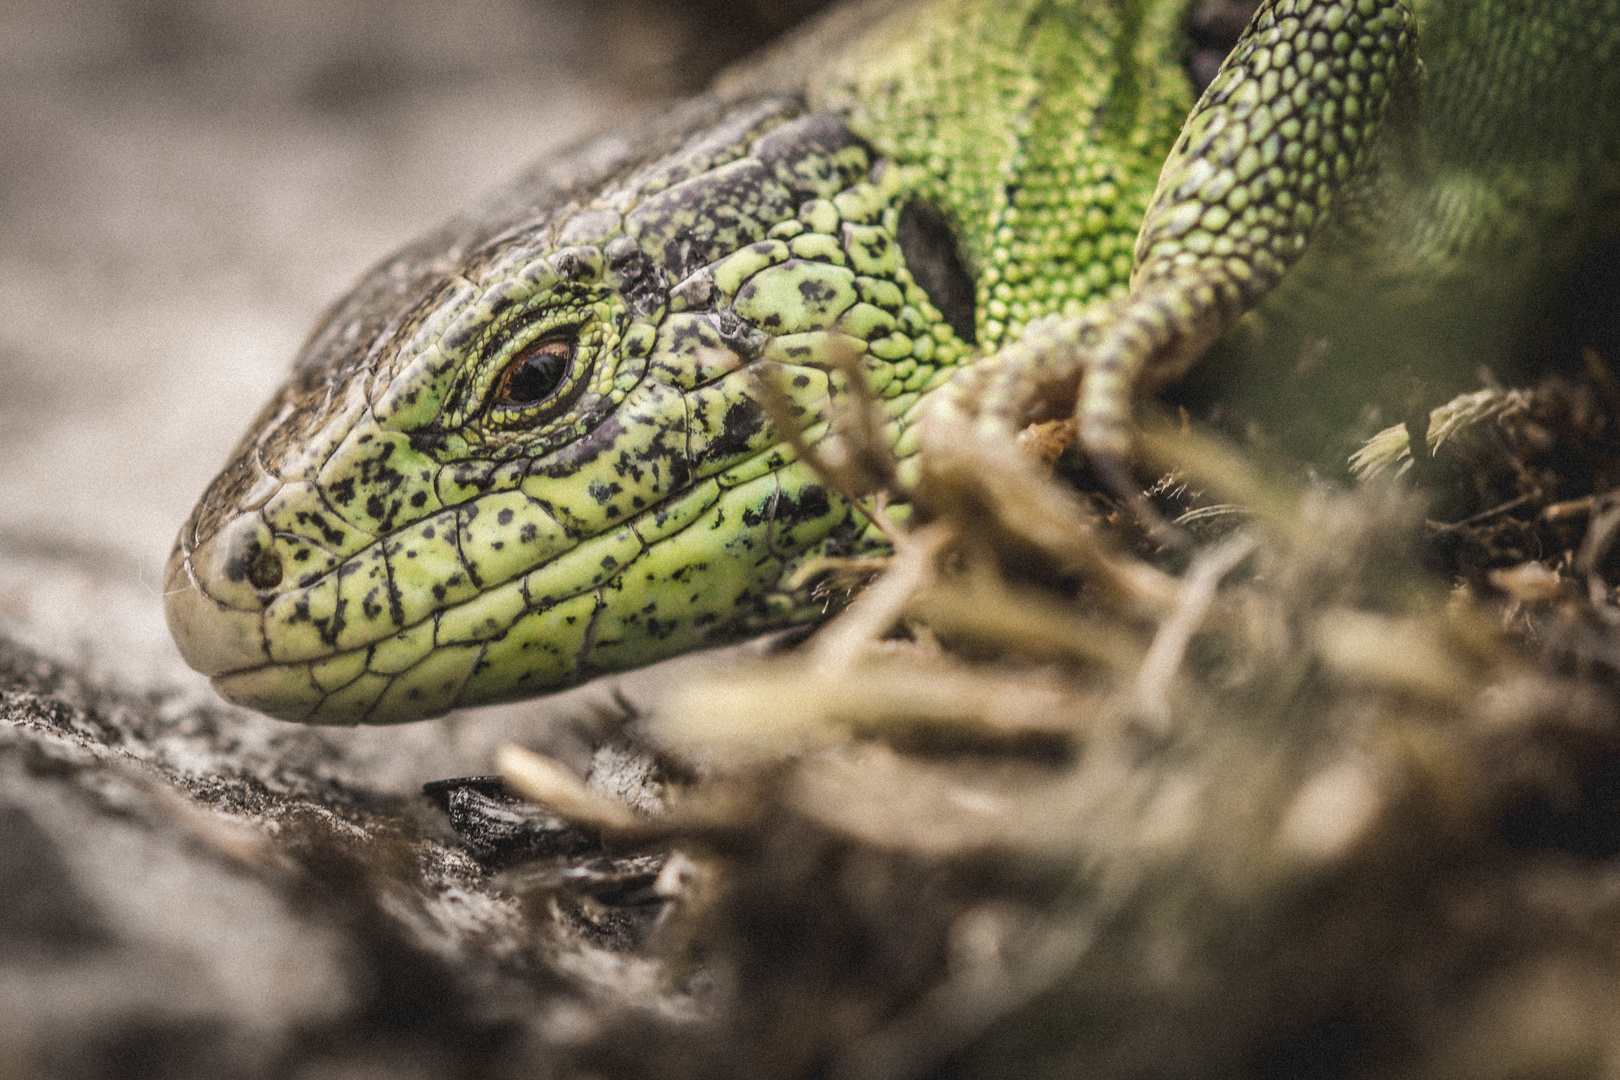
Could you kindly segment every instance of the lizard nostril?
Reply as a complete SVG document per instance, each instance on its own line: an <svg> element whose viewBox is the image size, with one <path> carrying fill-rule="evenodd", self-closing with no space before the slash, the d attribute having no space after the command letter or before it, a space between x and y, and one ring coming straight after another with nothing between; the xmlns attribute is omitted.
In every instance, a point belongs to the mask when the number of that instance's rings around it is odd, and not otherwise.
<svg viewBox="0 0 1620 1080"><path fill-rule="evenodd" d="M273 549L263 548L253 558L248 567L247 574L249 582L258 590L269 590L275 588L282 581L283 571L281 561Z"/></svg>

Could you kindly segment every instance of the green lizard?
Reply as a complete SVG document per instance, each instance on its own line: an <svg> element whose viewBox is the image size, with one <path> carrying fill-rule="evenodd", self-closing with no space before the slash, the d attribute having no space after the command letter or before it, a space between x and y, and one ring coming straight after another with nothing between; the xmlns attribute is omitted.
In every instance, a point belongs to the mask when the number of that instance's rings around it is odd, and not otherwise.
<svg viewBox="0 0 1620 1080"><path fill-rule="evenodd" d="M332 310L271 402L184 527L166 573L166 613L183 655L229 699L287 719L336 723L408 721L467 705L535 695L694 648L817 617L821 608L782 584L807 558L884 549L884 537L791 449L762 405L757 372L770 368L812 442L826 433L830 398L850 390L838 358L856 356L905 478L916 478L928 413L966 418L1003 436L1039 416L1078 410L1083 447L1123 487L1132 398L1174 379L1312 249L1407 259L1410 278L1472 264L1500 221L1583 225L1613 188L1618 0L1437 0L1420 6L1427 88L1419 64L1419 21L1403 0L1267 0L1197 106L1182 64L1189 0L936 0L844 10L798 43L630 138L601 139L521 180L491 204L384 261ZM1531 139L1567 199L1543 219L1521 198L1520 145L1491 128L1496 119Z"/></svg>

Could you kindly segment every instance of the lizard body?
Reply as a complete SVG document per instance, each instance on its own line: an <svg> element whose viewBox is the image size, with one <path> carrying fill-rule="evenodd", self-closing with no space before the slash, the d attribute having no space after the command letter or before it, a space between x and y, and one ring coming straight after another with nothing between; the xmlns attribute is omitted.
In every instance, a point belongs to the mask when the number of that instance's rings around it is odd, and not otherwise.
<svg viewBox="0 0 1620 1080"><path fill-rule="evenodd" d="M321 722L408 721L469 704L533 695L694 648L815 617L819 609L781 584L809 557L882 549L883 537L800 460L762 408L755 372L770 366L811 442L825 433L830 399L849 390L837 358L856 356L902 468L914 476L927 411L951 412L1003 433L1079 394L1083 441L1099 462L1128 454L1130 396L1174 377L1279 280L1322 228L1337 197L1377 188L1394 139L1441 138L1401 118L1420 104L1412 13L1398 0L1276 0L1265 5L1197 107L1181 65L1188 0L936 0L888 12L869 4L627 142L609 137L526 177L487 207L385 261L335 308L183 530L168 570L165 605L181 652L229 698L285 718ZM1437 56L1469 48L1469 9L1435 4ZM1525 106L1523 87L1472 111ZM1482 25L1486 42L1513 18L1499 11ZM1501 49L1507 70L1528 53L1511 39ZM1582 0L1588 15L1620 0Z"/></svg>
<svg viewBox="0 0 1620 1080"><path fill-rule="evenodd" d="M1431 405L1476 386L1482 366L1510 381L1552 361L1550 342L1565 288L1583 259L1620 229L1620 2L1568 3L1563 0L1431 0L1418 4L1426 76L1417 99L1403 107L1377 177L1368 182L1259 312L1263 333L1225 341L1207 374L1229 395L1269 417L1268 431L1296 455L1339 469L1358 439L1371 433L1363 417L1370 403L1390 396L1392 377L1406 372L1425 388Z"/></svg>

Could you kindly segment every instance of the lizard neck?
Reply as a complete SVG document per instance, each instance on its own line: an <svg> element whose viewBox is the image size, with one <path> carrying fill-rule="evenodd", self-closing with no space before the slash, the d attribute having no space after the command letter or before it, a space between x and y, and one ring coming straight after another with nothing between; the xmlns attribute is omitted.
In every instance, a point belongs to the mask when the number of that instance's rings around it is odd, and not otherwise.
<svg viewBox="0 0 1620 1080"><path fill-rule="evenodd" d="M956 238L973 297L972 340L985 351L1017 338L1032 319L1051 314L1076 314L1094 299L1122 294L1128 286L1135 237L1161 165L1192 103L1192 91L1181 65L1187 0L939 0L907 10L832 65L810 88L811 107L837 110L883 156L906 173L905 198L943 217Z"/></svg>

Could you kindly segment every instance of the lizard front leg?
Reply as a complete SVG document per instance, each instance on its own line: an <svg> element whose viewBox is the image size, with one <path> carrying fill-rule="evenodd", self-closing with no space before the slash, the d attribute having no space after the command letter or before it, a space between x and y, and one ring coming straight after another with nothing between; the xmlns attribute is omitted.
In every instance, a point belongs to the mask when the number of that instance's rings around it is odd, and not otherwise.
<svg viewBox="0 0 1620 1080"><path fill-rule="evenodd" d="M1413 15L1404 0L1271 0L1265 3L1193 111L1167 160L1138 236L1130 292L1122 298L1097 303L1077 317L1053 317L1033 323L1020 340L965 371L931 400L924 431L925 469L937 471L966 440L1001 440L1033 421L1074 410L1081 443L1097 473L1151 523L1156 519L1126 470L1133 444L1132 400L1178 379L1222 333L1272 289L1307 248L1342 193L1366 176L1392 99L1416 92L1416 39Z"/></svg>

